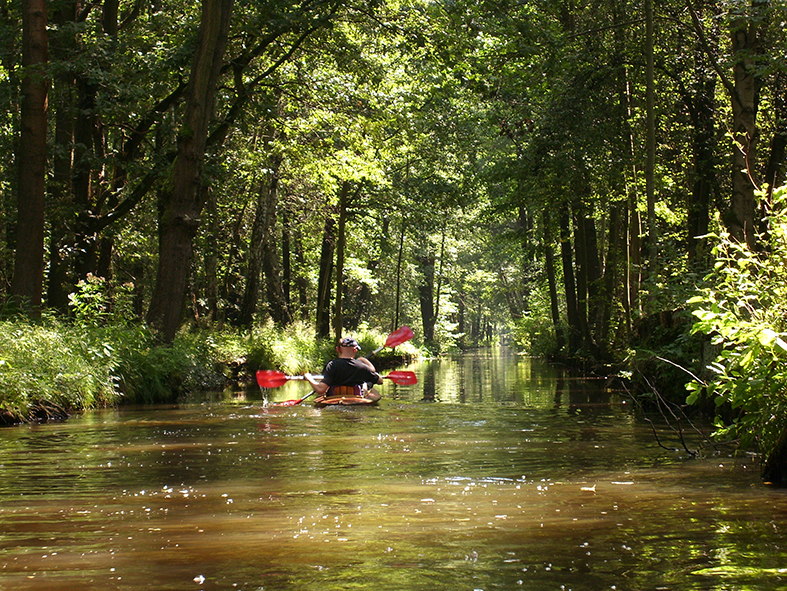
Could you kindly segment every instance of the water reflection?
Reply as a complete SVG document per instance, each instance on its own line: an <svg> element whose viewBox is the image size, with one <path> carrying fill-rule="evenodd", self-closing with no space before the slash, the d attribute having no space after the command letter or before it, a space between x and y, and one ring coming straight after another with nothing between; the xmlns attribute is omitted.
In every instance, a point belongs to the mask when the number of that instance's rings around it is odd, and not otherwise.
<svg viewBox="0 0 787 591"><path fill-rule="evenodd" d="M0 590L281 589L370 589L406 591L444 589L779 589L785 585L787 504L782 493L759 486L756 467L743 459L714 457L696 461L660 448L624 399L600 380L586 380L533 360L485 351L475 355L417 365L418 386L386 385L380 408L317 410L311 406L267 407L260 393L168 408L124 409L86 414L62 424L0 429ZM288 384L289 391L267 393L269 397L300 398L304 388Z"/></svg>

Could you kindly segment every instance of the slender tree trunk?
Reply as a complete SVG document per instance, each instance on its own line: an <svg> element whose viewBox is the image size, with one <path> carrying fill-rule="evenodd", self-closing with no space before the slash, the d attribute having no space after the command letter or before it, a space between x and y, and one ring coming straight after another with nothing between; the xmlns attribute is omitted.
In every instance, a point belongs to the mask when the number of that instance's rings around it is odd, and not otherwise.
<svg viewBox="0 0 787 591"><path fill-rule="evenodd" d="M576 291L576 298L578 327L581 335L581 347L587 351L593 350L589 317L588 302L589 271L587 238L585 232L586 228L582 212L575 212L573 220L574 224L574 248Z"/></svg>
<svg viewBox="0 0 787 591"><path fill-rule="evenodd" d="M289 215L286 212L282 220L282 254L281 258L282 262L282 291L285 305L289 316L292 317L292 304L291 300L292 278L292 272L291 263L292 259L291 230Z"/></svg>
<svg viewBox="0 0 787 591"><path fill-rule="evenodd" d="M295 275L294 283L298 296L298 300L299 316L301 320L307 320L309 316L307 290L308 286L308 282L302 271L306 266L301 234L299 229L295 226L293 234L293 241L297 271Z"/></svg>
<svg viewBox="0 0 787 591"><path fill-rule="evenodd" d="M434 328L435 324L434 301L435 262L435 255L427 250L416 255L416 260L421 273L421 279L419 283L418 290L423 329L424 342L429 346L434 345Z"/></svg>
<svg viewBox="0 0 787 591"><path fill-rule="evenodd" d="M18 217L14 275L10 292L35 317L39 316L42 299L44 256L44 199L45 193L47 110L48 84L46 69L48 59L47 8L45 0L23 0L22 64L25 69L22 76L21 129L19 151L17 156L19 185L18 190Z"/></svg>
<svg viewBox="0 0 787 591"><path fill-rule="evenodd" d="M291 318L284 293L282 282L280 258L278 251L278 228L276 211L277 197L278 172L275 172L271 191L272 197L268 204L267 219L267 230L265 234L263 253L263 275L265 281L269 315L278 326L286 326L291 322ZM278 163L275 170L278 171Z"/></svg>
<svg viewBox="0 0 787 591"><path fill-rule="evenodd" d="M561 204L559 212L560 241L567 314L568 328L568 341L571 354L581 347L581 331L577 298L577 290L575 282L571 241L570 217L567 204Z"/></svg>
<svg viewBox="0 0 787 591"><path fill-rule="evenodd" d="M731 35L733 56L734 90L732 95L733 129L732 191L729 226L731 235L738 240L746 243L752 250L756 245L756 217L757 203L755 199L757 155L759 131L756 125L758 92L756 71L758 67L755 61L760 45L759 19L743 15L733 19L731 25ZM753 11L766 4L760 0L752 0Z"/></svg>
<svg viewBox="0 0 787 591"><path fill-rule="evenodd" d="M399 326L401 299L401 277L403 254L406 229L405 220L403 219L402 221L396 268L396 288L395 307L394 322L391 331L395 330Z"/></svg>
<svg viewBox="0 0 787 591"><path fill-rule="evenodd" d="M255 212L249 244L246 267L245 284L238 317L238 325L247 329L251 329L258 307L262 270L263 246L265 227L263 202L270 188L269 180L265 175L259 182L259 187L256 193L258 197L255 201Z"/></svg>
<svg viewBox="0 0 787 591"><path fill-rule="evenodd" d="M710 253L706 236L709 230L710 214L716 182L716 168L715 164L716 138L715 120L713 104L716 84L715 77L709 76L695 81L695 93L688 99L693 125L693 141L694 177L693 188L687 208L687 243L688 261L690 268L700 270L706 269L710 261Z"/></svg>
<svg viewBox="0 0 787 591"><path fill-rule="evenodd" d="M317 335L324 338L329 336L331 327L330 316L331 289L333 270L333 258L335 242L335 222L333 215L329 213L325 220L321 250L317 300L316 305L316 323Z"/></svg>
<svg viewBox="0 0 787 591"><path fill-rule="evenodd" d="M595 334L600 323L603 309L604 287L600 253L599 252L598 238L595 221L591 212L583 205L579 211L580 217L578 221L582 226L581 234L587 277L588 309L588 317L589 335L595 344Z"/></svg>
<svg viewBox="0 0 787 591"><path fill-rule="evenodd" d="M441 232L441 242L439 256L439 265L437 271L434 306L434 312L435 322L439 319L441 300L441 296L443 276L443 268L445 252L446 231L444 222Z"/></svg>
<svg viewBox="0 0 787 591"><path fill-rule="evenodd" d="M551 221L548 208L544 208L543 213L543 225L544 229L543 238L543 243L545 258L545 264L547 276L550 300L550 310L556 338L556 347L558 351L562 350L566 345L564 332L560 317L554 254L553 250Z"/></svg>
<svg viewBox="0 0 787 591"><path fill-rule="evenodd" d="M285 300L282 284L277 244L278 175L282 159L278 156L271 156L267 168L271 172L264 175L260 182L250 243L246 281L240 312L239 324L246 328L251 328L257 311L260 292L260 280L264 279L268 313L277 325L286 325L291 321Z"/></svg>
<svg viewBox="0 0 787 591"><path fill-rule="evenodd" d="M336 244L336 286L335 303L333 321L333 329L334 335L337 340L341 338L343 333L343 306L344 282L344 268L346 241L347 208L349 198L350 182L346 180L342 183L339 195L338 212L338 234Z"/></svg>
<svg viewBox="0 0 787 591"><path fill-rule="evenodd" d="M596 330L597 340L605 350L609 350L609 343L610 325L612 314L612 306L617 285L618 285L620 254L622 242L621 231L623 225L621 221L621 212L623 205L618 202L611 205L610 212L607 252L603 276L603 292L600 296L599 305L599 324Z"/></svg>
<svg viewBox="0 0 787 591"><path fill-rule="evenodd" d="M172 342L179 327L183 310L193 252L193 240L198 228L203 201L199 191L201 165L204 158L208 128L215 104L215 90L223 61L234 0L203 0L201 20L195 55L187 90L185 113L178 140L178 153L172 169L169 189L161 195L159 227L159 261L155 286L147 317L149 324L158 331L165 342Z"/></svg>
<svg viewBox="0 0 787 591"><path fill-rule="evenodd" d="M653 0L645 0L646 36L646 89L647 151L645 175L646 179L646 189L648 236L648 277L654 282L659 272L657 265L658 229L656 221L655 206L656 201L655 188L656 129L655 120L655 84L654 61L654 27Z"/></svg>
<svg viewBox="0 0 787 591"><path fill-rule="evenodd" d="M768 162L764 181L767 185L767 195L766 202L771 206L773 190L781 186L783 182L787 148L787 72L781 71L776 74L773 87L774 119L776 127L770 146Z"/></svg>
<svg viewBox="0 0 787 591"><path fill-rule="evenodd" d="M74 273L76 282L95 270L98 234L93 227L97 213L93 204L94 197L93 166L97 156L94 141L93 127L97 125L96 114L96 96L99 86L94 83L88 83L83 77L77 79L78 99L77 109L80 114L77 118L74 133L74 161L71 180L77 217L74 229L75 239Z"/></svg>
<svg viewBox="0 0 787 591"><path fill-rule="evenodd" d="M457 294L458 303L457 318L457 330L459 335L458 343L459 347L463 349L467 348L467 325L466 314L467 308L466 301L467 295L462 288ZM460 285L464 285L464 277L461 277Z"/></svg>
<svg viewBox="0 0 787 591"><path fill-rule="evenodd" d="M74 283L70 271L71 252L74 241L72 218L73 209L71 176L72 148L74 141L75 113L73 108L75 101L75 80L73 72L66 69L54 76L50 100L51 110L55 112L54 150L52 160L53 177L49 189L49 202L47 206L47 214L50 224L48 247L49 247L46 302L48 306L64 314L68 311L68 296ZM66 25L73 23L76 17L76 6L74 1L57 3L51 17L57 28L50 39L50 46L56 55L65 55L72 51L76 43L73 32L74 27Z"/></svg>
<svg viewBox="0 0 787 591"><path fill-rule="evenodd" d="M206 302L208 320L211 324L219 319L218 307L219 293L218 263L219 259L216 248L211 248L204 255L204 298ZM208 224L207 233L209 244L218 244L220 237L218 206L215 192L204 187L203 191L207 189L206 216Z"/></svg>

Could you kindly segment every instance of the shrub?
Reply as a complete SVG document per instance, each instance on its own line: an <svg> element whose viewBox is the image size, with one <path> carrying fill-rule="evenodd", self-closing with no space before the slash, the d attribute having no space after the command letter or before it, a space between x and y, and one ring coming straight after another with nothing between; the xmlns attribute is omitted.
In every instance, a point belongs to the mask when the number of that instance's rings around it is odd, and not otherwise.
<svg viewBox="0 0 787 591"><path fill-rule="evenodd" d="M59 417L76 410L111 404L117 400L118 394L112 368L114 349L109 341L92 334L87 339L84 332L75 330L50 319L42 324L8 321L0 322L0 410L2 422L15 422L40 418Z"/></svg>
<svg viewBox="0 0 787 591"><path fill-rule="evenodd" d="M787 444L787 339L785 332L787 317L787 213L780 211L769 217L769 233L761 237L764 249L757 253L726 235L717 237L715 268L708 280L708 285L689 301L697 320L692 331L707 334L720 353L708 367L713 376L706 381L695 381L689 384L688 403L697 403L704 394L714 401L718 409L715 436L722 438L739 438L743 446L756 448L763 454L764 472L776 476L776 480L784 481L787 476L784 466L776 466L772 463L782 456ZM780 209L787 205L787 187L783 187L774 194L774 207Z"/></svg>

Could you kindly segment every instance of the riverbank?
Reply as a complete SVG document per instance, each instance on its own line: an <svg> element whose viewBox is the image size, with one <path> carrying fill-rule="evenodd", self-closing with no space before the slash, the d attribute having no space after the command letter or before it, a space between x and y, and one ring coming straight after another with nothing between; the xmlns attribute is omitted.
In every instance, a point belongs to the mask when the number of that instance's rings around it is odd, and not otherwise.
<svg viewBox="0 0 787 591"><path fill-rule="evenodd" d="M158 345L154 334L141 325L77 325L49 317L42 322L0 321L0 425L61 419L86 409L125 404L146 404L169 403L190 392L221 389L250 385L255 371L260 368L277 369L290 373L320 370L333 353L332 340L317 339L311 326L299 323L282 330L270 324L246 333L234 331L182 331L169 346ZM378 365L383 368L400 363L403 357L417 357L417 349L409 342L393 351L385 350L378 355ZM371 351L384 343L385 335L378 331L366 330L355 335L367 351Z"/></svg>

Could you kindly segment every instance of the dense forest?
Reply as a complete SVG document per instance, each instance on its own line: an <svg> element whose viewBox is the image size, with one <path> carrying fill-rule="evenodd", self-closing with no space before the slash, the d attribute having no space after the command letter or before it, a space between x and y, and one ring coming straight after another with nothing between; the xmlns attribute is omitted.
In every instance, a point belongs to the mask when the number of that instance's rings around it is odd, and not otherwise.
<svg viewBox="0 0 787 591"><path fill-rule="evenodd" d="M95 293L122 312L125 321L149 327L163 347L187 329L248 331L265 324L281 329L304 322L320 337L411 324L426 350L435 353L505 340L528 352L595 366L635 369L691 386L690 401L715 400L730 436L747 436L765 447L766 456L787 458L787 414L783 411L784 254L783 186L787 129L787 4L782 0L583 2L530 0L477 2L287 0L182 2L150 0L6 0L0 8L0 95L7 106L0 127L0 287L4 318L76 317Z"/></svg>

